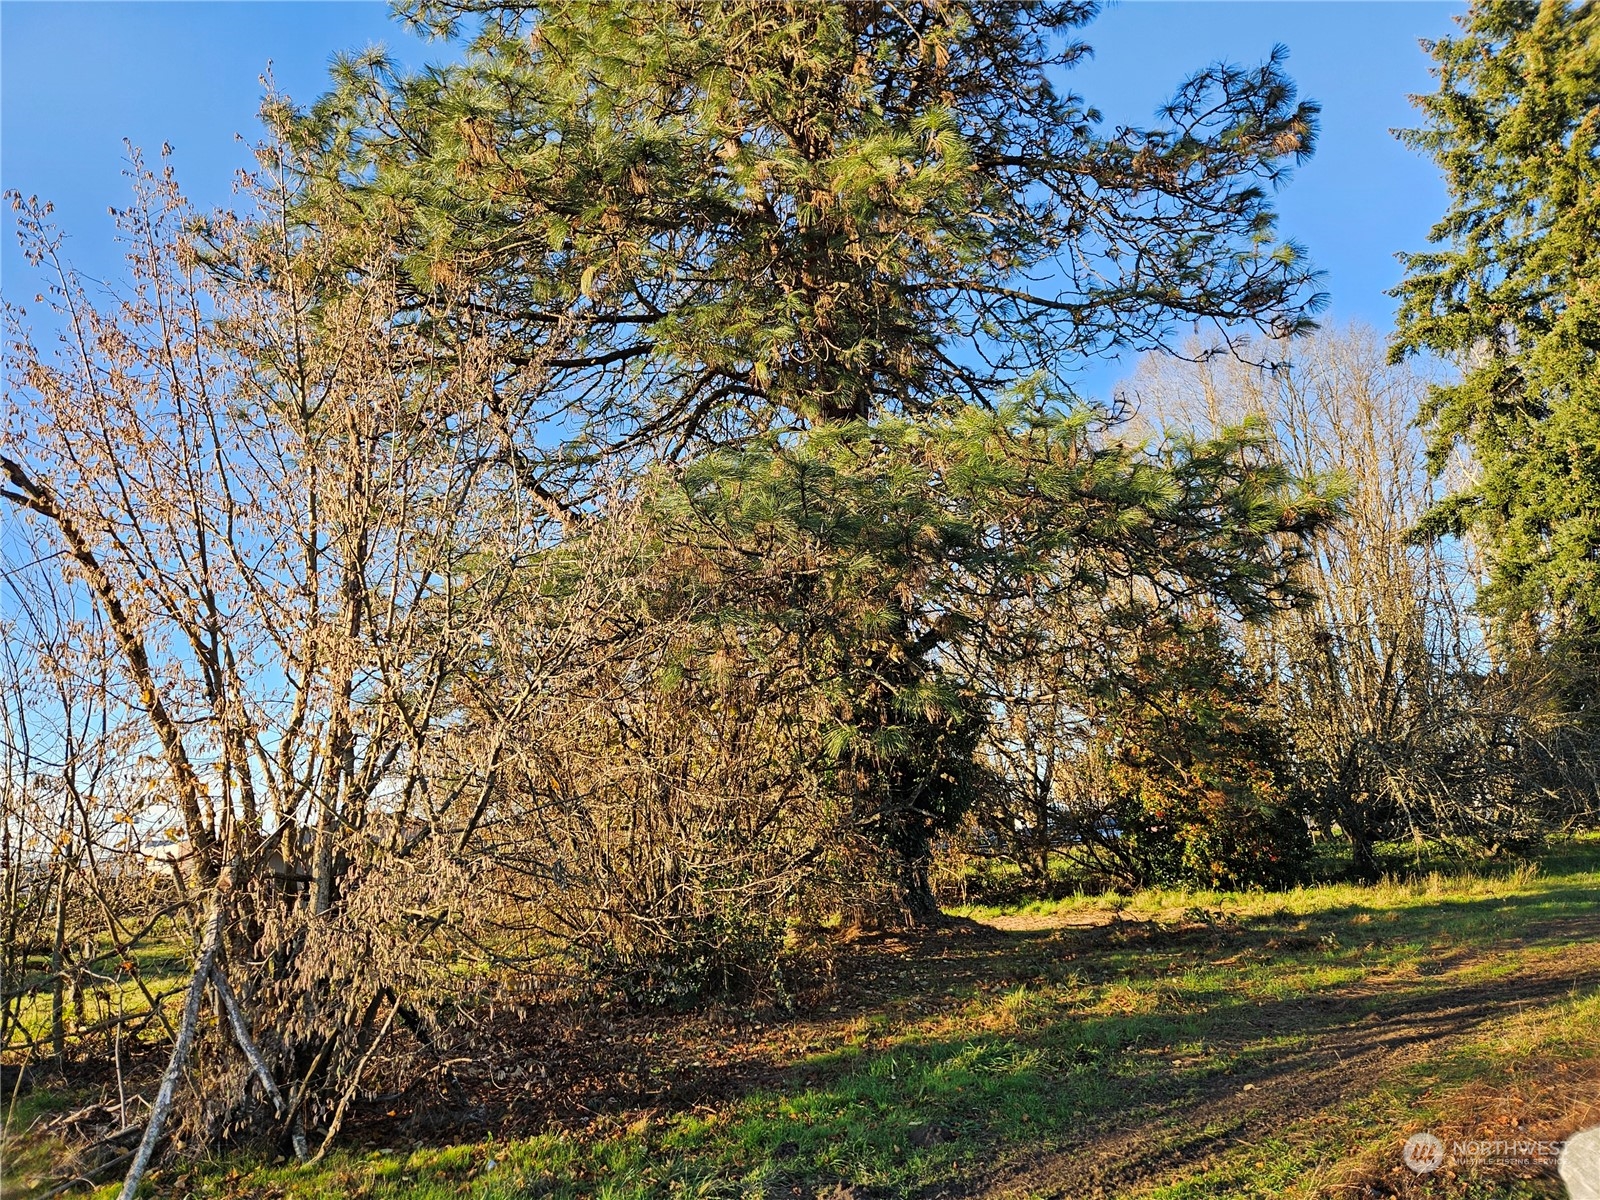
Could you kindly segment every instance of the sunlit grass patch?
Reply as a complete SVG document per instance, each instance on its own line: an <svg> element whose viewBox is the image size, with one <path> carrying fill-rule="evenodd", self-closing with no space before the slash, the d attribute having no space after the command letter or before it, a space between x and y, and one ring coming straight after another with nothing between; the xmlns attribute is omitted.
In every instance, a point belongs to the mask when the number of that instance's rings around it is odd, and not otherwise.
<svg viewBox="0 0 1600 1200"><path fill-rule="evenodd" d="M61 1155L61 1148L56 1139L39 1135L34 1131L42 1120L73 1105L76 1097L64 1092L37 1087L27 1092L6 1093L0 1100L0 1196L9 1196L34 1190L46 1178Z"/></svg>
<svg viewBox="0 0 1600 1200"><path fill-rule="evenodd" d="M187 983L190 964L186 950L187 942L170 920L162 920L152 930L148 938L124 955L103 936L86 949L76 945L71 950L83 960L74 988L64 990L62 1020L68 1037L77 1037L89 1031L97 1031L116 1018L137 1017L151 1010L151 998L164 1005ZM51 1037L53 1015L52 976L36 958L33 968L17 984L23 993L18 1010L19 1022L31 1040L46 1041Z"/></svg>

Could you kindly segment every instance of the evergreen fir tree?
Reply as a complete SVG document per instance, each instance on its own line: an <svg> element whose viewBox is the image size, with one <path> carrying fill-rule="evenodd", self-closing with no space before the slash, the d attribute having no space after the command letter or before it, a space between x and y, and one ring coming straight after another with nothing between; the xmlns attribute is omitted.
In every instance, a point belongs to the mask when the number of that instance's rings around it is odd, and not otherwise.
<svg viewBox="0 0 1600 1200"><path fill-rule="evenodd" d="M1450 211L1430 232L1431 250L1406 256L1395 357L1427 351L1448 357L1460 367L1459 381L1435 389L1427 412L1436 469L1463 442L1472 451L1478 478L1434 508L1422 525L1426 534L1473 533L1488 550L1492 578L1484 598L1513 644L1527 634L1536 645L1593 644L1600 629L1600 189L1600 4L1549 0L1537 5L1509 0L1478 0L1461 20L1462 33L1431 45L1440 88L1418 100L1427 121L1402 137L1438 161L1451 191Z"/></svg>
<svg viewBox="0 0 1600 1200"><path fill-rule="evenodd" d="M322 230L388 228L421 299L446 278L466 277L481 301L455 318L500 330L507 364L504 404L521 420L544 419L539 445L523 447L554 488L576 484L571 464L611 452L680 456L758 429L985 403L1026 380L1041 403L1068 398L1074 373L1096 354L1161 345L1171 327L1202 320L1293 333L1321 302L1302 250L1277 237L1270 192L1313 147L1317 106L1297 99L1279 51L1257 68L1213 66L1181 84L1157 129L1103 128L1097 110L1057 82L1089 49L1070 35L1096 12L1084 2L874 4L739 0L713 4L572 0L538 5L416 0L408 15L434 32L466 42L462 63L405 75L377 54L341 63L334 92L284 129L309 162L303 216ZM558 332L580 342L551 362L537 354ZM515 369L533 360L543 367L530 382Z"/></svg>

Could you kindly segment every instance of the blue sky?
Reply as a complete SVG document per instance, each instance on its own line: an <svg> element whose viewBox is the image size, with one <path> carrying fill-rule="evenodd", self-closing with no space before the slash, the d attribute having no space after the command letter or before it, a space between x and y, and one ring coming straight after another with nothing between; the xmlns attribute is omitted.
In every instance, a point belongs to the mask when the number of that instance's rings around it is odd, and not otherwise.
<svg viewBox="0 0 1600 1200"><path fill-rule="evenodd" d="M279 89L307 102L321 92L332 54L382 42L403 61L416 63L448 53L409 36L379 0L197 0L151 3L140 0L0 0L0 184L54 201L75 262L92 276L109 277L119 271L105 209L125 202L123 137L152 151L168 141L184 187L202 206L229 203L232 174L249 161L246 141L258 135L259 78L270 62ZM1303 242L1327 275L1332 317L1388 325L1393 302L1383 293L1400 278L1395 251L1421 248L1428 226L1442 213L1446 195L1433 166L1398 144L1388 130L1413 121L1407 94L1431 89L1427 58L1417 39L1448 34L1461 3L1300 0L1137 0L1112 6L1084 33L1097 52L1092 63L1073 72L1072 85L1114 121L1145 122L1184 74L1214 60L1256 63L1282 42L1302 94L1323 102L1322 133L1316 155L1279 197L1283 232ZM7 212L0 285L22 270Z"/></svg>

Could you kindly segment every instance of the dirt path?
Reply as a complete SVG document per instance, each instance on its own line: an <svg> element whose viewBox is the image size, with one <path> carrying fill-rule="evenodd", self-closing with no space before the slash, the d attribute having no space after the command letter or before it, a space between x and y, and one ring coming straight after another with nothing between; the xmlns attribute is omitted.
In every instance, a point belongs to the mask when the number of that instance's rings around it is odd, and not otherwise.
<svg viewBox="0 0 1600 1200"><path fill-rule="evenodd" d="M1458 960L1450 974L1428 980L1370 977L1353 986L1260 1007L1257 1021L1244 1017L1226 1049L1239 1049L1267 1035L1304 1035L1300 1047L1277 1056L1267 1068L1218 1079L1187 1094L1121 1112L1113 1123L1086 1131L1082 1137L1030 1161L1004 1161L965 1193L988 1200L1019 1200L1022 1196L1076 1200L1124 1195L1183 1170L1186 1175L1230 1148L1276 1136L1284 1127L1371 1092L1383 1080L1527 1006L1555 1003L1574 991L1600 987L1600 919L1585 922L1587 938L1556 961L1541 962L1491 980L1453 980L1460 967L1483 959Z"/></svg>

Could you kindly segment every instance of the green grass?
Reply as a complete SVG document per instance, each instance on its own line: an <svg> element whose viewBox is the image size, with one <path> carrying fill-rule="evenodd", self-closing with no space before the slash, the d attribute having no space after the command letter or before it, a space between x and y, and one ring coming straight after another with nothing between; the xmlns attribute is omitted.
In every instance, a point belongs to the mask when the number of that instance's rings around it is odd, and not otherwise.
<svg viewBox="0 0 1600 1200"><path fill-rule="evenodd" d="M160 1001L185 986L192 966L184 949L188 940L164 921L140 945L130 951L131 972L125 969L120 954L102 936L93 947L80 1001L84 1026L91 1027L119 1014L135 1017L150 1010L146 992ZM52 1002L48 972L35 970L23 979L23 985L34 989L24 1000L20 1009L21 1024L28 1036L42 1043L50 1039ZM69 1002L63 1015L68 1025L68 1040L74 1039L73 1025L77 1015ZM179 1001L168 998L162 1007L175 1006Z"/></svg>
<svg viewBox="0 0 1600 1200"><path fill-rule="evenodd" d="M1464 1091L1511 1085L1516 1075L1574 1061L1593 1062L1600 1057L1600 995L1592 994L1552 1005L1545 1010L1500 1022L1482 1036L1467 1039L1420 1064L1404 1069L1329 1114L1333 1120L1293 1122L1269 1141L1240 1149L1179 1180L1162 1183L1133 1193L1150 1200L1197 1200L1201 1198L1358 1193L1351 1180L1386 1175L1425 1186L1431 1183L1435 1193L1466 1197L1560 1196L1561 1192L1548 1177L1531 1179L1457 1163L1437 1179L1409 1181L1391 1150L1399 1138L1373 1140L1372 1130L1458 1132Z"/></svg>
<svg viewBox="0 0 1600 1200"><path fill-rule="evenodd" d="M153 1180L154 1193L214 1196L428 1198L594 1197L598 1200L821 1194L840 1184L885 1197L1014 1181L1017 1195L1066 1189L1085 1157L1128 1158L1114 1194L1179 1198L1330 1195L1370 1177L1432 1195L1489 1196L1555 1195L1548 1180L1462 1169L1424 1181L1393 1177L1400 1143L1409 1131L1472 1122L1489 1098L1558 1066L1600 1064L1600 997L1579 966L1600 967L1592 947L1600 842L1567 846L1536 870L1395 880L1371 887L1335 883L1279 893L1148 892L1128 898L1082 897L965 915L1031 926L1003 935L944 937L939 955L882 956L890 979L878 1004L819 1024L806 1051L774 1052L778 1084L695 1111L610 1114L583 1132L392 1153L345 1151L310 1169L231 1158ZM1413 1019L1438 1037L1390 1066L1382 1055L1340 1077L1332 1049L1362 1043L1365 1016L1378 1031ZM1300 1111L1288 1104L1308 1063L1332 1082L1329 1102Z"/></svg>
<svg viewBox="0 0 1600 1200"><path fill-rule="evenodd" d="M72 1105L74 1097L58 1091L37 1089L15 1096L7 1093L0 1102L0 1196L9 1197L24 1190L24 1181L46 1177L60 1154L60 1146L52 1139L30 1137L29 1132L37 1122Z"/></svg>

